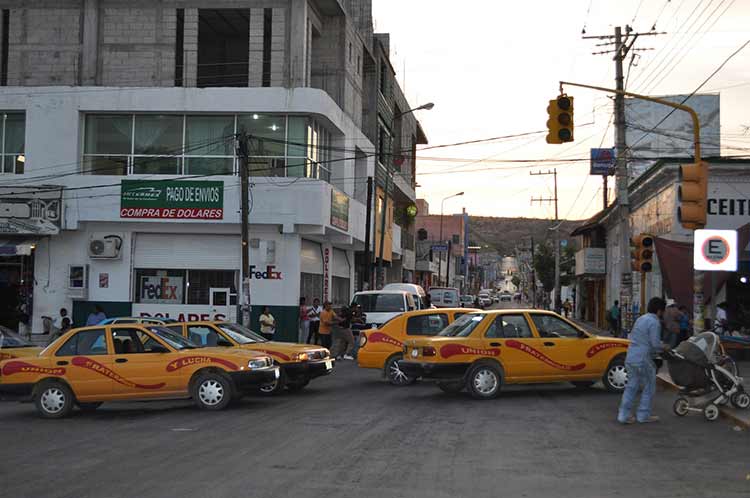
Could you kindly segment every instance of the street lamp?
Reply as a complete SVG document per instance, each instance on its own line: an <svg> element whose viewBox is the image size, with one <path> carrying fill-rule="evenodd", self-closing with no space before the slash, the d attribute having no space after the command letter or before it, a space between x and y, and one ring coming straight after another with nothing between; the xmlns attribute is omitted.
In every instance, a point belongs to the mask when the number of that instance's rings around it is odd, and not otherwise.
<svg viewBox="0 0 750 498"><path fill-rule="evenodd" d="M440 243L443 244L443 230L444 208L444 204L446 200L456 197L463 196L466 192L460 192L449 196L442 199L441 203L440 226L440 231L439 235ZM442 275L442 256L439 259L439 265L438 278L440 282ZM450 244L449 249L447 256L447 258L450 258ZM446 276L446 286L448 283L448 276Z"/></svg>
<svg viewBox="0 0 750 498"><path fill-rule="evenodd" d="M383 285L385 279L383 273L384 245L389 189L389 182L393 173L391 165L393 161L393 150L391 156L386 162L386 172L381 221L381 235L379 243L379 253L376 278L376 284L380 281ZM412 109L394 114L391 120L389 133L393 133L394 124L396 119L408 114L421 110L430 110L434 108L435 104L431 102Z"/></svg>

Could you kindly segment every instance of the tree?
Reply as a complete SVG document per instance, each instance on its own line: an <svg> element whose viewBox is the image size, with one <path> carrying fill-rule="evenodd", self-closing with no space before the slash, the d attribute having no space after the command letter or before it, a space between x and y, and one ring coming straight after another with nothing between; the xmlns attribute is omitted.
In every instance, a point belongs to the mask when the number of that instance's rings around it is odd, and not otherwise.
<svg viewBox="0 0 750 498"><path fill-rule="evenodd" d="M521 281L519 277L516 275L514 275L511 280L512 283L516 289L520 288Z"/></svg>
<svg viewBox="0 0 750 498"><path fill-rule="evenodd" d="M542 284L546 292L550 292L554 289L555 261L553 244L545 243L539 245L534 256L534 266L537 278ZM575 249L570 246L561 249L561 263L560 267L561 276L560 281L562 286L567 286L573 281L575 253Z"/></svg>

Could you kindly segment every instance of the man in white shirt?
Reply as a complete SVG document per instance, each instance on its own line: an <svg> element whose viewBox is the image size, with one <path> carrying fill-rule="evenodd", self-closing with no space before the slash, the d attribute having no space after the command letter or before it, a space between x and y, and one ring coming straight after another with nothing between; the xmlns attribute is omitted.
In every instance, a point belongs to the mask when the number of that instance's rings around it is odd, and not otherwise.
<svg viewBox="0 0 750 498"><path fill-rule="evenodd" d="M728 321L726 308L727 304L726 302L721 302L723 303L718 304L716 310L716 314L714 328L720 328L721 333L728 332Z"/></svg>
<svg viewBox="0 0 750 498"><path fill-rule="evenodd" d="M309 333L306 342L309 344L319 344L319 337L320 317L322 310L319 299L315 298L313 301L313 306L309 310L308 314L309 318Z"/></svg>

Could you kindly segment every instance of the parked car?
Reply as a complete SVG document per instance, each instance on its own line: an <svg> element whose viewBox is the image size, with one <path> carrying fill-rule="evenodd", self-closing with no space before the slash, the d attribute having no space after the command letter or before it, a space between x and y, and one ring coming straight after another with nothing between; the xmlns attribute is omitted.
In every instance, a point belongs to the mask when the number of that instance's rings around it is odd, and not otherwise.
<svg viewBox="0 0 750 498"><path fill-rule="evenodd" d="M135 324L122 325L100 325L70 330L36 357L0 361L0 395L26 400L33 400L40 415L45 418L61 418L70 414L76 404L83 410L94 410L106 401L145 400L191 398L198 407L207 410L221 410L231 401L279 378L279 370L269 355L237 348L202 348L163 326Z"/></svg>
<svg viewBox="0 0 750 498"><path fill-rule="evenodd" d="M41 352L43 348L36 346L24 338L16 332L3 326L0 326L0 360L23 357L31 357L36 356Z"/></svg>
<svg viewBox="0 0 750 498"><path fill-rule="evenodd" d="M393 385L405 385L414 382L414 378L404 375L398 367L398 361L402 359L403 342L406 338L415 337L434 336L460 316L476 310L465 308L444 308L420 310L405 313L391 320L379 329L362 331L359 338L360 346L357 357L359 367L364 368L381 369L386 379Z"/></svg>
<svg viewBox="0 0 750 498"><path fill-rule="evenodd" d="M600 379L608 391L622 392L628 382L624 361L629 340L600 337L590 334L573 323L552 312L537 310L498 310L486 312L470 313L459 318L435 337L404 340L404 360L399 362L399 368L407 376L435 380L444 392L458 392L466 388L475 398L486 399L497 397L503 384L542 383L568 381L579 387L590 386Z"/></svg>
<svg viewBox="0 0 750 498"><path fill-rule="evenodd" d="M461 307L472 307L474 306L475 298L473 295L461 295L460 298Z"/></svg>
<svg viewBox="0 0 750 498"><path fill-rule="evenodd" d="M432 304L438 308L450 308L458 306L460 302L459 298L460 294L458 288L442 287L431 287L428 292L431 298Z"/></svg>
<svg viewBox="0 0 750 498"><path fill-rule="evenodd" d="M286 388L290 391L298 391L304 388L312 379L332 373L335 361L327 349L316 345L298 344L270 341L241 325L229 322L197 321L165 325L165 327L202 346L235 347L270 355L281 370L279 378L268 384L259 387L259 391L265 394L278 394Z"/></svg>
<svg viewBox="0 0 750 498"><path fill-rule="evenodd" d="M391 319L405 312L416 310L416 304L411 294L405 291L389 290L380 290L378 291L363 291L355 293L352 299L351 306L360 305L362 310L366 315L367 321L366 328L376 328L382 325Z"/></svg>
<svg viewBox="0 0 750 498"><path fill-rule="evenodd" d="M417 309L426 309L427 307L425 301L426 293L423 288L419 285L407 283L392 283L384 286L382 290L388 290L405 291L410 293L416 305Z"/></svg>

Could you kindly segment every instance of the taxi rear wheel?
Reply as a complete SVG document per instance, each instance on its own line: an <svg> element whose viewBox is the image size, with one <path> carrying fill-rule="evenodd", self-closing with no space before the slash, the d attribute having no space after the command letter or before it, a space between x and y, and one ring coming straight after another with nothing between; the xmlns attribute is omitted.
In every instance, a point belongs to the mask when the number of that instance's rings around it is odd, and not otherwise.
<svg viewBox="0 0 750 498"><path fill-rule="evenodd" d="M481 363L471 367L468 371L466 385L467 389L472 396L477 399L492 399L498 396L502 383L502 375L499 368L488 363Z"/></svg>
<svg viewBox="0 0 750 498"><path fill-rule="evenodd" d="M605 387L609 392L618 393L623 392L627 384L627 371L625 366L623 357L616 357L611 361L604 374L602 380Z"/></svg>
<svg viewBox="0 0 750 498"><path fill-rule="evenodd" d="M43 418L54 419L63 418L67 416L72 412L74 404L74 396L71 390L66 384L56 381L44 381L35 388L34 395L34 403L39 413Z"/></svg>
<svg viewBox="0 0 750 498"><path fill-rule="evenodd" d="M218 373L208 372L199 375L193 383L192 388L192 399L199 408L207 410L220 410L225 408L232 401L233 395L232 383L226 376Z"/></svg>
<svg viewBox="0 0 750 498"><path fill-rule="evenodd" d="M398 362L404 358L401 354L397 354L390 357L386 363L384 368L384 372L387 380L393 385L398 386L403 386L413 384L417 379L409 376L400 369Z"/></svg>

